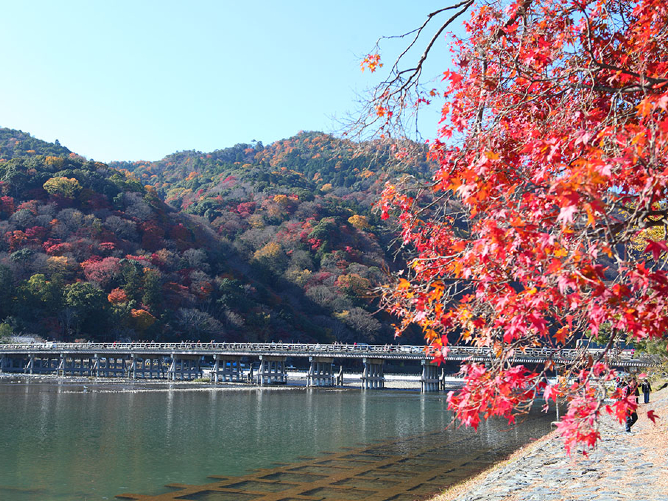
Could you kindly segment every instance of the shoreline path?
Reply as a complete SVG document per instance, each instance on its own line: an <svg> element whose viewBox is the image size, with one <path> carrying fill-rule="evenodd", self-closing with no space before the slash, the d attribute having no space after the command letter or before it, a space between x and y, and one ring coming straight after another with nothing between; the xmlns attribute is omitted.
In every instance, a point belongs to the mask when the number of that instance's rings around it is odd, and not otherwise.
<svg viewBox="0 0 668 501"><path fill-rule="evenodd" d="M586 458L580 451L568 456L558 435L554 432L512 455L508 460L430 500L433 501L668 501L668 387L652 393L650 403L639 405L639 421L635 424L631 433L626 433L622 425L610 418L601 424L601 442ZM647 412L652 408L660 417L654 425L647 417Z"/></svg>

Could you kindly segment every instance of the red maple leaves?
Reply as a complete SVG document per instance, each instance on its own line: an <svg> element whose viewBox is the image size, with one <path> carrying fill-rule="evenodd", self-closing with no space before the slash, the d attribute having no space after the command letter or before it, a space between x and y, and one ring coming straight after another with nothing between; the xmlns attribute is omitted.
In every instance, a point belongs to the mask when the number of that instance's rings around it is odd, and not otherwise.
<svg viewBox="0 0 668 501"><path fill-rule="evenodd" d="M512 418L536 397L543 375L514 366L515 355L536 346L557 350L586 335L612 346L617 342L661 338L668 332L668 282L665 226L668 216L668 4L658 0L620 1L589 0L581 1L536 0L515 2L504 12L491 4L475 8L466 24L468 38L453 40L455 67L444 74L445 96L439 139L431 144L431 158L439 164L427 194L416 198L410 186L388 185L379 204L383 218L396 217L404 245L416 252L407 274L385 292L385 306L402 319L399 331L412 322L422 326L438 358L446 333L494 350L491 368L472 365L464 368L465 388L447 400L461 421L476 427L480 419L494 414ZM605 388L611 377L605 352L573 359L569 372L579 383L544 387L543 394L549 401L560 391L569 402L568 410L559 426L568 448L577 443L592 447L598 438L597 423L603 412L625 417L631 406L623 401L604 406ZM373 106L394 109L390 98L403 95L388 87ZM663 228L663 236L651 232Z"/></svg>

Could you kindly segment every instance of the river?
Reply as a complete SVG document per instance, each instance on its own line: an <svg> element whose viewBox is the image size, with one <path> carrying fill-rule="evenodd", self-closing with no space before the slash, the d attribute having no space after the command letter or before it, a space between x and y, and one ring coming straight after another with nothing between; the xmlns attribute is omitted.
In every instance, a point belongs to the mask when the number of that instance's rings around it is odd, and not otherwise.
<svg viewBox="0 0 668 501"><path fill-rule="evenodd" d="M413 391L334 389L218 387L185 387L162 385L87 384L0 379L0 499L16 501L81 500L111 499L123 493L154 495L173 492L166 483L201 485L214 481L208 476L238 477L270 491L267 478L292 478L292 492L302 488L294 471L319 471L315 479L326 483L328 474L338 474L336 485L303 490L316 499L331 499L340 485L348 499L362 499L372 480L381 485L383 476L388 478L374 499L409 499L481 470L500 457L548 431L553 417L538 413L517 427L509 427L504 420L482 424L478 433L451 425L444 394L423 394ZM186 496L181 499L243 499L209 494ZM416 484L415 473L434 472L425 482ZM373 472L368 466L375 461L381 461ZM341 477L342 468L347 469L350 478ZM252 473L262 467L262 478ZM229 483L217 487L225 492Z"/></svg>

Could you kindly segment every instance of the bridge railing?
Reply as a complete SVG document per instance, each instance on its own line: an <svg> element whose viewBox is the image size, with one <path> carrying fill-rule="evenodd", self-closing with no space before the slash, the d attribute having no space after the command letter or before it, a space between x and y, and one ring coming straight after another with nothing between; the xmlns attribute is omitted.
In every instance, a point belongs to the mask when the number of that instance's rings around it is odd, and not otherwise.
<svg viewBox="0 0 668 501"><path fill-rule="evenodd" d="M354 344L290 343L217 343L185 342L175 343L143 342L123 343L116 342L108 343L74 343L46 342L44 343L30 343L0 344L0 352L23 352L44 351L63 352L80 351L104 353L115 352L157 353L164 354L175 352L195 352L199 354L213 353L239 353L268 354L272 353L289 354L313 354L350 355L357 356L364 355L397 358L403 356L428 358L424 346L410 345L372 345L361 343ZM516 354L517 358L571 360L583 353L577 349L529 348ZM490 358L494 356L491 348L453 345L450 349L450 357ZM636 360L632 349L608 353L611 359L628 361ZM604 349L588 349L587 353L595 359L603 353Z"/></svg>
<svg viewBox="0 0 668 501"><path fill-rule="evenodd" d="M38 343L0 344L0 351L37 351L42 350L65 351L148 351L152 350L167 351L197 351L218 352L223 351L246 352L312 352L316 353L327 352L337 353L346 352L397 353L420 354L425 352L424 346L391 345L345 344L282 343L211 343L192 342L170 343L121 343L117 342L109 343L75 343L48 342Z"/></svg>

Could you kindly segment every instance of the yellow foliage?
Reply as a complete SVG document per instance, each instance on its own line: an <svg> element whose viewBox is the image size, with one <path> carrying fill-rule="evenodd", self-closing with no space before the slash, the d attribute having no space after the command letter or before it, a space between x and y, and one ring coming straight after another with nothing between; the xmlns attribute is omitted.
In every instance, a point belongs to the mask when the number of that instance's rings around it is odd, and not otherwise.
<svg viewBox="0 0 668 501"><path fill-rule="evenodd" d="M304 286L310 279L312 275L312 271L308 269L301 270L299 269L290 269L286 274L287 278L292 282L300 286Z"/></svg>
<svg viewBox="0 0 668 501"><path fill-rule="evenodd" d="M57 194L67 198L73 198L81 191L82 187L77 179L64 177L52 177L44 183L43 188L49 193L53 195Z"/></svg>
<svg viewBox="0 0 668 501"><path fill-rule="evenodd" d="M334 312L333 316L339 320L343 321L349 314L349 310L344 310L341 312Z"/></svg>
<svg viewBox="0 0 668 501"><path fill-rule="evenodd" d="M56 273L62 273L66 271L70 268L71 264L66 256L50 256L47 260L47 265L50 271Z"/></svg>
<svg viewBox="0 0 668 501"><path fill-rule="evenodd" d="M638 230L636 234L631 238L631 246L635 251L644 252L650 242L658 242L668 240L668 232L665 225L659 225L655 226L651 226ZM667 204L666 200L652 204L652 210L659 211L665 210ZM650 224L660 222L663 216L649 216ZM628 215L628 212L624 211L624 215ZM665 254L664 257L659 259L665 259Z"/></svg>
<svg viewBox="0 0 668 501"><path fill-rule="evenodd" d="M646 247L649 241L660 241L665 240L667 236L666 229L664 226L651 226L653 227L646 228L638 232L632 239L633 246L636 250L643 251Z"/></svg>
<svg viewBox="0 0 668 501"><path fill-rule="evenodd" d="M281 194L274 196L273 201L278 204L283 206L287 206L289 202L288 196Z"/></svg>
<svg viewBox="0 0 668 501"><path fill-rule="evenodd" d="M48 165L53 165L59 167L63 166L64 160L62 157L51 156L47 156L45 159L45 164Z"/></svg>
<svg viewBox="0 0 668 501"><path fill-rule="evenodd" d="M326 183L321 187L321 191L325 192L325 193L330 191L334 188L333 187L331 183Z"/></svg>
<svg viewBox="0 0 668 501"><path fill-rule="evenodd" d="M274 242L270 242L263 247L255 252L253 258L256 260L264 259L273 260L282 255L282 249L279 243Z"/></svg>
<svg viewBox="0 0 668 501"><path fill-rule="evenodd" d="M348 217L348 222L353 226L359 230L361 230L368 229L370 226L366 217L358 215L354 215L349 218Z"/></svg>
<svg viewBox="0 0 668 501"><path fill-rule="evenodd" d="M251 227L261 229L259 228L264 228L265 225L263 216L260 214L252 214L248 219L249 223Z"/></svg>

